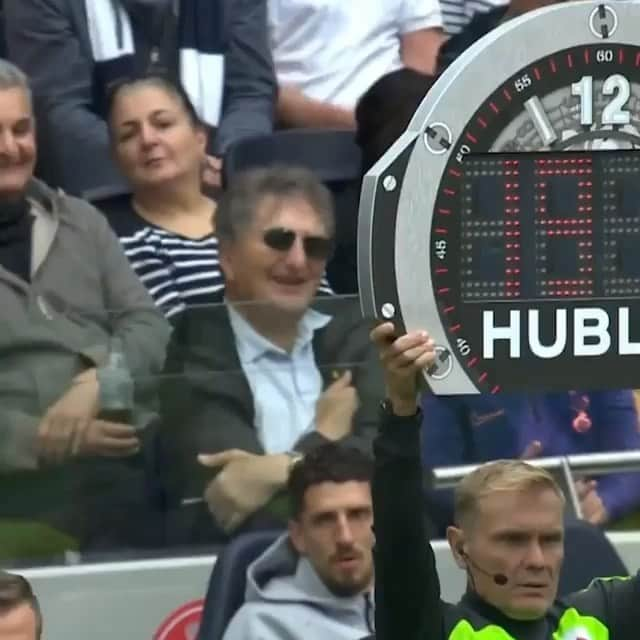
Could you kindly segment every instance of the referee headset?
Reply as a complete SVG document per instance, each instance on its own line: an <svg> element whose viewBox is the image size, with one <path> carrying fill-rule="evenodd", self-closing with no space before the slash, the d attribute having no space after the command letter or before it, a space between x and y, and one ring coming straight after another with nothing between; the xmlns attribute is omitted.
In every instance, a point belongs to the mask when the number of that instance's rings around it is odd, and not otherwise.
<svg viewBox="0 0 640 640"><path fill-rule="evenodd" d="M481 573L493 579L494 583L498 586L506 586L510 580L504 573L494 573L487 571L481 567L474 561L471 558L466 552L462 544L458 544L456 551L460 557L465 561L465 570L468 578L474 591L477 591L474 578L470 568L471 566Z"/></svg>

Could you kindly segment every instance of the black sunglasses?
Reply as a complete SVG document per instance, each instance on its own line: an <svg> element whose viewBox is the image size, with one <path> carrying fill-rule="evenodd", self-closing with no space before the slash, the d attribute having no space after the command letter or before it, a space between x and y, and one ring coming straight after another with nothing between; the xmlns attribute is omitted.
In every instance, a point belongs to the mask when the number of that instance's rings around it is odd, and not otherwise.
<svg viewBox="0 0 640 640"><path fill-rule="evenodd" d="M281 252L285 252L290 250L299 234L292 230L279 227L266 230L263 236L264 243L271 249ZM330 255L333 248L333 242L331 238L320 236L305 236L301 235L304 250L308 258L318 260L326 260Z"/></svg>

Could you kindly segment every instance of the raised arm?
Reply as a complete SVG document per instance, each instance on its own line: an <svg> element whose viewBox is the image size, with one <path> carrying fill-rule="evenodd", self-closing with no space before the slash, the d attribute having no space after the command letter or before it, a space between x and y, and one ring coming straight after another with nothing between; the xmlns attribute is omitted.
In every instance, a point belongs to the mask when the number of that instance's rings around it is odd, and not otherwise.
<svg viewBox="0 0 640 640"><path fill-rule="evenodd" d="M372 338L378 347L385 372L387 399L381 411L380 433L374 444L375 466L373 485L374 526L376 542L374 557L376 574L376 640L440 640L444 640L443 607L433 551L428 541L427 528L423 512L423 474L421 462L419 437L421 417L417 404L417 374L433 360L433 343L425 332L414 332L396 339L393 324L385 323L373 330Z"/></svg>

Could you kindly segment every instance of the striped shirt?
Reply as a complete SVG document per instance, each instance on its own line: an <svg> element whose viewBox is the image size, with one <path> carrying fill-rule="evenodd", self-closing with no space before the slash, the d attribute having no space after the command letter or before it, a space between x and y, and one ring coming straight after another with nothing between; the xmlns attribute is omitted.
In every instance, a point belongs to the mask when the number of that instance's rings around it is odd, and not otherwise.
<svg viewBox="0 0 640 640"><path fill-rule="evenodd" d="M449 36L455 35L461 32L469 23L476 14L481 13L486 13L497 7L502 7L509 4L509 0L440 0L440 4L443 20L445 33Z"/></svg>
<svg viewBox="0 0 640 640"><path fill-rule="evenodd" d="M213 232L198 239L192 239L148 222L130 208L127 212L122 211L108 217L112 227L119 238L129 262L157 305L169 319L187 307L216 304L223 301L224 277L219 263L218 240ZM324 277L318 291L320 295L334 293Z"/></svg>

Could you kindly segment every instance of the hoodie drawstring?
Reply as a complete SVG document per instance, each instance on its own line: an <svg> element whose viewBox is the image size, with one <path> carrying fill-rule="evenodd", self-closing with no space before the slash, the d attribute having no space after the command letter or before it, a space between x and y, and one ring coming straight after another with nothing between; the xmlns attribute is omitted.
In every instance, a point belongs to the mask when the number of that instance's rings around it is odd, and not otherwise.
<svg viewBox="0 0 640 640"><path fill-rule="evenodd" d="M371 599L371 595L368 591L364 594L365 604L365 620L367 627L368 631L374 632L374 626L372 618L373 606Z"/></svg>

